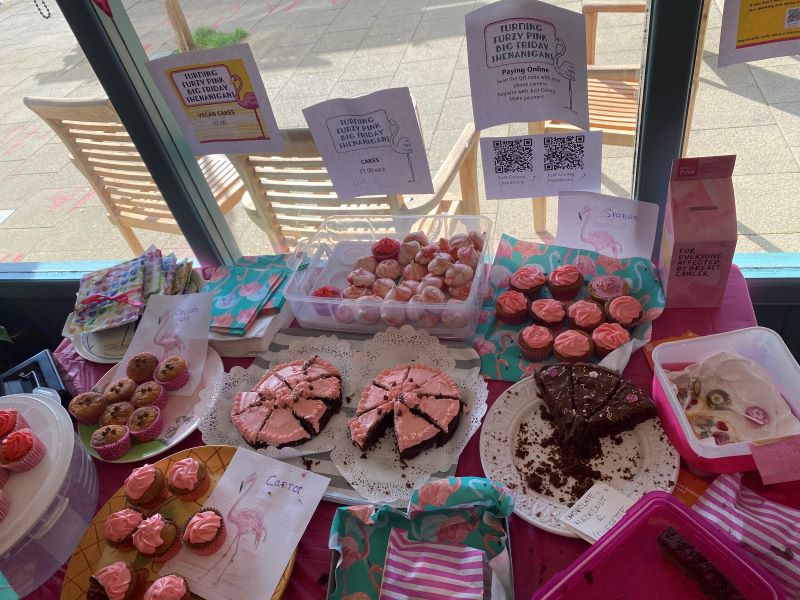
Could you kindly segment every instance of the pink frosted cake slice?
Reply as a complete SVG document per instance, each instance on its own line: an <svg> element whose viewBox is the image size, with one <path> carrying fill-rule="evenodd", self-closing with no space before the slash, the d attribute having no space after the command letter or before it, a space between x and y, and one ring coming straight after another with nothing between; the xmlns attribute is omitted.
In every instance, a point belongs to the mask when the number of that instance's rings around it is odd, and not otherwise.
<svg viewBox="0 0 800 600"><path fill-rule="evenodd" d="M311 433L318 434L327 423L332 414L332 410L321 400L312 398L307 398L297 395L290 406L295 417L308 427Z"/></svg>
<svg viewBox="0 0 800 600"><path fill-rule="evenodd" d="M409 365L403 365L393 368L384 370L377 376L373 382L374 385L389 390L402 384L406 380L409 369Z"/></svg>
<svg viewBox="0 0 800 600"><path fill-rule="evenodd" d="M372 385L368 385L362 393L358 406L356 414L361 415L385 403L392 401L392 397L386 389Z"/></svg>
<svg viewBox="0 0 800 600"><path fill-rule="evenodd" d="M383 434L392 421L392 404L386 403L360 415L350 420L348 424L351 439L357 447L363 451L372 447Z"/></svg>
<svg viewBox="0 0 800 600"><path fill-rule="evenodd" d="M295 387L293 391L307 398L315 398L323 401L331 407L337 410L341 407L341 379L331 376L311 381L305 381L298 383Z"/></svg>
<svg viewBox="0 0 800 600"><path fill-rule="evenodd" d="M270 404L258 405L246 409L242 412L232 416L232 421L245 440L252 445L256 445L259 433L272 412L273 408L271 402Z"/></svg>
<svg viewBox="0 0 800 600"><path fill-rule="evenodd" d="M456 385L450 377L441 371L414 391L421 396L430 396L454 398L456 399L460 398L460 394Z"/></svg>
<svg viewBox="0 0 800 600"><path fill-rule="evenodd" d="M257 435L257 443L264 444L280 448L287 446L293 446L308 440L312 437L305 429L300 422L293 414L290 408L282 403L273 409L272 413Z"/></svg>
<svg viewBox="0 0 800 600"><path fill-rule="evenodd" d="M412 384L416 387L420 387L440 373L442 372L438 369L424 365L418 364L411 364L409 370L408 375L406 380L406 384Z"/></svg>
<svg viewBox="0 0 800 600"><path fill-rule="evenodd" d="M286 382L292 388L302 381L312 382L323 377L328 377L332 376L340 378L341 376L340 372L332 365L315 355L310 359L306 361L294 361L276 370L276 374Z"/></svg>
<svg viewBox="0 0 800 600"><path fill-rule="evenodd" d="M438 427L443 433L445 437L444 442L450 439L457 428L462 407L459 400L448 398L437 398L430 396L419 396L413 393L404 393L401 401L416 414L423 417Z"/></svg>
<svg viewBox="0 0 800 600"><path fill-rule="evenodd" d="M287 387L284 381L272 371L268 371L266 375L262 378L254 388L257 391L265 392L266 391L272 391L274 392Z"/></svg>
<svg viewBox="0 0 800 600"><path fill-rule="evenodd" d="M394 428L400 457L404 460L409 460L420 454L423 450L433 447L438 441L442 435L441 431L422 417L415 414L411 411L400 401L395 401L394 406Z"/></svg>

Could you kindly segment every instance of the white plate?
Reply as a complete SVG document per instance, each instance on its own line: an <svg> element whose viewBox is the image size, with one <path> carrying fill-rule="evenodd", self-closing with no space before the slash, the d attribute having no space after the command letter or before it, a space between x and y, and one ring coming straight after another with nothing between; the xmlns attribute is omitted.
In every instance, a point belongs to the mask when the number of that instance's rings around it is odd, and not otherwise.
<svg viewBox="0 0 800 600"><path fill-rule="evenodd" d="M487 477L505 483L514 493L516 504L514 512L526 521L544 530L567 537L578 537L558 520L571 504L568 491L561 492L546 482L555 497L538 493L528 487L517 466L532 460L544 460L545 452L539 445L530 444L528 456L523 460L515 455L518 431L522 423L527 423L531 433L541 439L552 433L552 425L542 418L540 408L543 402L533 377L521 380L505 391L492 406L485 418L480 437L481 462ZM635 501L647 492L658 490L671 492L677 480L680 462L678 453L668 440L657 418L653 418L637 426L634 430L621 434L622 443L617 445L609 437L602 440L603 457L590 462L593 468L613 479L605 482ZM564 490L574 484L574 480L570 478ZM624 479L626 467L630 473L629 479Z"/></svg>
<svg viewBox="0 0 800 600"><path fill-rule="evenodd" d="M168 393L167 403L162 413L165 428L156 440L142 443L134 442L128 453L120 459L104 462L125 463L141 461L163 453L179 443L197 428L200 417L197 407L202 391L214 382L217 377L224 373L222 361L217 352L209 346L203 373L198 388L198 392L188 396L180 396ZM82 442L93 457L103 460L90 445L91 434L99 427L96 425L78 425L78 433ZM113 368L98 381L97 386L105 385L112 381Z"/></svg>

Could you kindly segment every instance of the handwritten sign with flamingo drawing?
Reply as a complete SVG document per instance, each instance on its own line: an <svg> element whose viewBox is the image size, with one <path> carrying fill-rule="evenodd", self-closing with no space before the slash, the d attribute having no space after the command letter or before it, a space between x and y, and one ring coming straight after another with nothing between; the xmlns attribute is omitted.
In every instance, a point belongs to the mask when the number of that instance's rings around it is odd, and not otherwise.
<svg viewBox="0 0 800 600"><path fill-rule="evenodd" d="M466 36L474 118L477 128L482 129L511 122L535 122L553 119L567 122L584 129L589 129L587 83L585 21L583 14L534 0L503 0L482 7L466 15Z"/></svg>
<svg viewBox="0 0 800 600"><path fill-rule="evenodd" d="M433 189L432 181L414 105L408 87L384 90L354 98L329 100L304 109L305 118L339 197L344 199L373 194L431 193Z"/></svg>
<svg viewBox="0 0 800 600"><path fill-rule="evenodd" d="M222 48L177 54L148 62L147 67L177 120L195 154L282 151L282 142L268 97L249 46L245 43Z"/></svg>
<svg viewBox="0 0 800 600"><path fill-rule="evenodd" d="M593 251L617 259L634 257L651 258L656 233L659 209L656 204L612 196L587 192L568 192L559 194L558 207L558 220L556 243L562 246Z"/></svg>

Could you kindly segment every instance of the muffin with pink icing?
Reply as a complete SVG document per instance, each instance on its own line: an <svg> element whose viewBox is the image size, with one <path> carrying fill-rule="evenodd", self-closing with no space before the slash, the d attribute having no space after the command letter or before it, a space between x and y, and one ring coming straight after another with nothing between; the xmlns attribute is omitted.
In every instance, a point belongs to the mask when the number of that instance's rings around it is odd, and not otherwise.
<svg viewBox="0 0 800 600"><path fill-rule="evenodd" d="M172 463L167 472L167 484L171 492L181 500L187 502L196 500L208 491L210 484L207 467L204 462L190 457Z"/></svg>
<svg viewBox="0 0 800 600"><path fill-rule="evenodd" d="M0 467L12 472L20 473L30 470L41 462L47 452L43 442L28 428L23 428L8 435L0 443Z"/></svg>
<svg viewBox="0 0 800 600"><path fill-rule="evenodd" d="M623 295L608 301L605 305L605 310L610 321L615 322L626 328L632 328L639 322L643 315L643 311L641 303L631 296Z"/></svg>
<svg viewBox="0 0 800 600"><path fill-rule="evenodd" d="M4 520L8 513L10 509L10 500L7 494L0 489L0 523Z"/></svg>
<svg viewBox="0 0 800 600"><path fill-rule="evenodd" d="M222 514L216 508L205 507L193 515L184 529L182 538L185 545L198 555L207 556L215 553L222 547L226 538L226 528Z"/></svg>
<svg viewBox="0 0 800 600"><path fill-rule="evenodd" d="M29 425L19 412L14 409L9 410L4 410L0 411L0 439L13 432L25 428L29 428Z"/></svg>
<svg viewBox="0 0 800 600"><path fill-rule="evenodd" d="M118 561L102 568L93 574L90 578L86 596L87 600L130 600L139 594L146 580L146 570L138 570L132 562L124 561Z"/></svg>
<svg viewBox="0 0 800 600"><path fill-rule="evenodd" d="M628 331L617 323L604 323L596 328L592 333L592 339L595 347L594 351L599 358L603 358L629 341L630 341L630 335Z"/></svg>
<svg viewBox="0 0 800 600"><path fill-rule="evenodd" d="M593 344L591 336L585 332L578 330L568 330L556 335L554 342L553 349L556 356L560 361L573 363L586 361L593 352Z"/></svg>
<svg viewBox="0 0 800 600"><path fill-rule="evenodd" d="M109 545L124 551L134 549L133 542L133 534L139 525L144 519L144 514L139 510L135 508L126 508L111 514L107 517L105 525L104 538Z"/></svg>
<svg viewBox="0 0 800 600"><path fill-rule="evenodd" d="M187 580L178 574L169 574L158 578L152 583L145 593L143 600L191 600L192 596Z"/></svg>
<svg viewBox="0 0 800 600"><path fill-rule="evenodd" d="M180 533L176 524L171 520L156 513L140 523L133 535L133 543L135 547L142 556L156 562L166 562L175 556L181 548Z"/></svg>
<svg viewBox="0 0 800 600"><path fill-rule="evenodd" d="M533 361L540 361L546 359L551 353L553 348L554 340L551 330L546 327L537 325L532 325L521 330L518 336L518 344L526 357Z"/></svg>
<svg viewBox="0 0 800 600"><path fill-rule="evenodd" d="M522 267L513 273L509 279L509 287L513 290L523 293L527 298L532 299L536 298L546 282L547 278L544 273L541 267L534 265L528 265Z"/></svg>
<svg viewBox="0 0 800 600"><path fill-rule="evenodd" d="M622 278L615 275L606 275L593 278L588 285L589 292L592 298L601 304L605 304L608 300L624 295L628 294L628 283Z"/></svg>
<svg viewBox="0 0 800 600"><path fill-rule="evenodd" d="M529 309L532 318L535 324L555 330L560 329L563 325L566 319L566 310L562 302L552 299L540 299L531 302Z"/></svg>
<svg viewBox="0 0 800 600"><path fill-rule="evenodd" d="M554 299L561 300L570 300L575 298L580 292L584 283L584 278L580 271L575 267L571 265L564 265L554 269L547 277L547 287Z"/></svg>
<svg viewBox="0 0 800 600"><path fill-rule="evenodd" d="M124 488L127 501L131 504L146 509L153 509L165 501L168 495L164 477L160 470L149 464L133 469L130 475L125 479Z"/></svg>
<svg viewBox="0 0 800 600"><path fill-rule="evenodd" d="M495 311L497 319L510 325L515 325L520 324L525 321L527 313L528 304L525 295L519 292L510 290L502 293L498 296L495 302Z"/></svg>
<svg viewBox="0 0 800 600"><path fill-rule="evenodd" d="M567 312L568 319L575 328L590 332L606 321L602 306L594 301L584 300L580 300L573 303L568 307Z"/></svg>

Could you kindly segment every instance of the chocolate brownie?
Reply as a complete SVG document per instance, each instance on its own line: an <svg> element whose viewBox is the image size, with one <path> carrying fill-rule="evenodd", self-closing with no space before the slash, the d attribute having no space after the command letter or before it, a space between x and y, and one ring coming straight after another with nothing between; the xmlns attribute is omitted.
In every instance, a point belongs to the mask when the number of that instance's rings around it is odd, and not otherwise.
<svg viewBox="0 0 800 600"><path fill-rule="evenodd" d="M572 366L572 398L575 414L572 426L564 434L565 439L581 439L589 421L594 414L606 404L616 388L621 377L615 372L600 366L586 363L577 363Z"/></svg>
<svg viewBox="0 0 800 600"><path fill-rule="evenodd" d="M535 373L534 377L554 425L556 432L559 437L565 422L573 419L574 411L572 400L572 368L567 362L544 366Z"/></svg>
<svg viewBox="0 0 800 600"><path fill-rule="evenodd" d="M616 390L606 404L591 416L588 425L590 435L601 437L617 434L632 428L656 415L655 407L652 399L640 389L628 381L622 380Z"/></svg>

